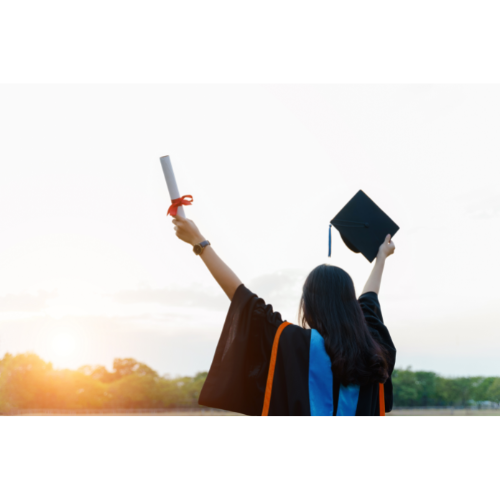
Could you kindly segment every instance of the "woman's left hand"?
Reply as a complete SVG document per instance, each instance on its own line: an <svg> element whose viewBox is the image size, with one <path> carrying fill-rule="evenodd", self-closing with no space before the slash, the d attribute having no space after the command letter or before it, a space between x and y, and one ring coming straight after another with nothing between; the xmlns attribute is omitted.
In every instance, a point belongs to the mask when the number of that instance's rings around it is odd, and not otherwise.
<svg viewBox="0 0 500 500"><path fill-rule="evenodd" d="M393 254L395 250L395 245L393 241L391 241L391 236L392 235L388 234L385 239L385 240L379 248L378 255L377 253L377 258L384 258L384 259Z"/></svg>
<svg viewBox="0 0 500 500"><path fill-rule="evenodd" d="M184 217L177 215L172 218L172 223L174 224L174 228L177 237L183 241L192 245L198 244L205 240L201 233L193 221Z"/></svg>

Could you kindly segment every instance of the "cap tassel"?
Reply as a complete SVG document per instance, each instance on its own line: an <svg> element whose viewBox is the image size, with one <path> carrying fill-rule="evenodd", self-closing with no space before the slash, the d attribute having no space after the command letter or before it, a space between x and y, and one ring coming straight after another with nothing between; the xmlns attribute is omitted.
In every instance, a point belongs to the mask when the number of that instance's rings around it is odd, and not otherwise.
<svg viewBox="0 0 500 500"><path fill-rule="evenodd" d="M331 257L331 229L332 225L330 223L329 228L329 242L328 257Z"/></svg>

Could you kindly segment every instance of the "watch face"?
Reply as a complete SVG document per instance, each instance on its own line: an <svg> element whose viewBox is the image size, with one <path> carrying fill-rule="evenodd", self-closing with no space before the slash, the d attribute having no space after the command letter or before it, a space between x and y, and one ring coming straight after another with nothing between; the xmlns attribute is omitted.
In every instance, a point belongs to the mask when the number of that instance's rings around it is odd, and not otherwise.
<svg viewBox="0 0 500 500"><path fill-rule="evenodd" d="M194 254L199 255L201 253L202 247L198 244L193 247Z"/></svg>

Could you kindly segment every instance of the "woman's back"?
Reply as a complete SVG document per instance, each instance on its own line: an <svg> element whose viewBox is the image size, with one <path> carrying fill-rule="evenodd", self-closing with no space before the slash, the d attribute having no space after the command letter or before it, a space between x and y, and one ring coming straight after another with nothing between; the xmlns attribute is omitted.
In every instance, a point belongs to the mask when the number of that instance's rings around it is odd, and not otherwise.
<svg viewBox="0 0 500 500"><path fill-rule="evenodd" d="M209 374L199 399L199 404L250 415L380 415L379 401L380 397L379 384L375 382L369 384L344 386L333 376L330 357L326 351L323 337L316 329L309 329L283 322L280 314L244 286L240 284L233 298ZM390 354L388 361L388 372L392 373L395 360L395 349L388 331L383 322L377 295L371 291L360 297L359 302L371 334ZM392 410L392 385L390 375L384 385L385 411Z"/></svg>

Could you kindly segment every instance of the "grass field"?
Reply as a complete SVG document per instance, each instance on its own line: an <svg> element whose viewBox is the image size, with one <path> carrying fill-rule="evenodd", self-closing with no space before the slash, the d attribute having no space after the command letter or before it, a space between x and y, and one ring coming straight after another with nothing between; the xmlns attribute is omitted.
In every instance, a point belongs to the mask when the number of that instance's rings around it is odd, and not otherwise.
<svg viewBox="0 0 500 500"><path fill-rule="evenodd" d="M205 409L176 409L159 411L151 410L96 411L60 410L34 410L18 411L10 415L29 416L242 416L240 414L207 408ZM480 410L468 409L457 409L447 408L445 409L405 409L395 410L388 414L388 416L500 416L500 409L484 409Z"/></svg>
<svg viewBox="0 0 500 500"><path fill-rule="evenodd" d="M453 409L447 408L445 409L411 409L413 410L405 409L395 410L387 415L394 416L500 416L500 409L483 409L479 410L471 409Z"/></svg>

